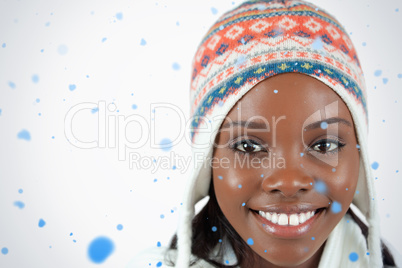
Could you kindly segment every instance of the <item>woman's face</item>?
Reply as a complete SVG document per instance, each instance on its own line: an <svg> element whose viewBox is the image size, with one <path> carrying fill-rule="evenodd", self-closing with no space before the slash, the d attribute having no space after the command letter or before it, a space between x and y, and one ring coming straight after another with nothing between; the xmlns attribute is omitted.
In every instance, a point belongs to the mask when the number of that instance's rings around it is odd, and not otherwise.
<svg viewBox="0 0 402 268"><path fill-rule="evenodd" d="M218 203L223 213L233 227L256 254L255 258L261 267L279 266L317 267L326 239L347 211L355 193L359 170L359 152L352 118L347 107L338 95L326 85L314 78L299 73L288 73L271 77L253 87L234 107L225 119L217 136L214 152L213 171L213 182Z"/></svg>

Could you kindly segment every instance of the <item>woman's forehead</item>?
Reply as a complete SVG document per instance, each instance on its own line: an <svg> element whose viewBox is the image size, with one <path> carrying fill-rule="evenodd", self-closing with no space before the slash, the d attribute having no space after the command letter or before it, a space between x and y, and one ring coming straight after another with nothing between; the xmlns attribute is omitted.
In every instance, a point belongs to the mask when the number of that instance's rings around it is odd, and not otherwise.
<svg viewBox="0 0 402 268"><path fill-rule="evenodd" d="M247 120L253 117L260 116L270 119L273 115L277 118L281 116L285 116L289 119L296 120L305 120L313 114L320 114L321 118L340 117L352 121L350 113L347 107L340 97L332 89L322 82L317 79L307 75L298 73L287 73L274 76L263 81L256 85L238 101L228 114L226 121L235 120Z"/></svg>

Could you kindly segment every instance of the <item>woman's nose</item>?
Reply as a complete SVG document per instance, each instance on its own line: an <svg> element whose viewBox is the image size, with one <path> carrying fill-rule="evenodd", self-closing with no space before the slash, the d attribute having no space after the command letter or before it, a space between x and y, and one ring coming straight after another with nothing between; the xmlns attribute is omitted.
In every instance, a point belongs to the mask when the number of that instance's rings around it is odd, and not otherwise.
<svg viewBox="0 0 402 268"><path fill-rule="evenodd" d="M295 168L291 169L287 168L277 169L269 176L265 178L262 183L262 186L265 192L270 193L280 193L286 197L291 197L296 195L300 192L307 191L313 189L313 185L314 181L312 177L307 175L301 168Z"/></svg>

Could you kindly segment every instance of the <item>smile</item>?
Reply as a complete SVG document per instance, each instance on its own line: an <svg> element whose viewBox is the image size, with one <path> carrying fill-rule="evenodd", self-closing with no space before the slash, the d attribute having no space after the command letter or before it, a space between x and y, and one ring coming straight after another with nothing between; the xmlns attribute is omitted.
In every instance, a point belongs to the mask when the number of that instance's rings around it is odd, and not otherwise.
<svg viewBox="0 0 402 268"><path fill-rule="evenodd" d="M251 210L257 221L259 226L261 226L264 231L269 233L279 238L290 239L301 237L308 234L311 229L319 222L321 217L325 215L326 210L325 208L313 209L312 208L308 210L298 211L286 211L289 213L285 213L280 211L275 212L269 211L255 210Z"/></svg>
<svg viewBox="0 0 402 268"><path fill-rule="evenodd" d="M284 226L287 225L298 226L296 225L302 224L314 216L315 212L316 211L309 211L304 213L296 214L283 214L285 213L279 214L275 212L273 213L268 212L260 211L259 210L259 215L265 218L272 223Z"/></svg>

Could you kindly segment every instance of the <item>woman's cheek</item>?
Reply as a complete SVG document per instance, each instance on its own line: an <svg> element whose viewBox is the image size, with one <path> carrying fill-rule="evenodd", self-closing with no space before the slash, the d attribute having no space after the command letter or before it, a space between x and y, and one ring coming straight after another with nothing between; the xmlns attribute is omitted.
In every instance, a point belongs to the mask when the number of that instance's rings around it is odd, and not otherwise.
<svg viewBox="0 0 402 268"><path fill-rule="evenodd" d="M232 200L240 198L243 191L247 186L246 183L246 179L242 176L242 172L239 172L239 170L235 170L231 168L229 169L224 169L220 168L213 171L220 175L214 177L214 185L218 202L220 198L228 198Z"/></svg>
<svg viewBox="0 0 402 268"><path fill-rule="evenodd" d="M215 168L212 170L216 197L219 205L225 215L229 218L231 213L235 212L238 216L238 212L243 209L242 204L247 202L247 201L259 192L254 190L258 187L257 170L236 166L234 164L235 159L231 156L229 159L230 164L229 168L219 167ZM215 155L219 157L219 154Z"/></svg>
<svg viewBox="0 0 402 268"><path fill-rule="evenodd" d="M331 172L331 174L327 174L327 177L324 181L328 190L327 189L327 194L332 203L337 204L332 206L334 212L346 212L355 195L358 177L358 172L356 172L356 168L352 168L347 164L340 164L337 169Z"/></svg>

